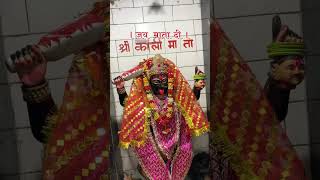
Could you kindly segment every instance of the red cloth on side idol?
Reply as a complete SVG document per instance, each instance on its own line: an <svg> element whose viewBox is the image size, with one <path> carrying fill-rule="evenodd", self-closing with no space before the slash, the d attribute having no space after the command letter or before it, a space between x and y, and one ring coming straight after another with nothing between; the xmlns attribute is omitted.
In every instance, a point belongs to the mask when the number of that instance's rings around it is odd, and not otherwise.
<svg viewBox="0 0 320 180"><path fill-rule="evenodd" d="M236 179L253 180L278 180L282 179L293 180L299 180L306 179L303 165L296 153L284 131L280 125L260 85L251 71L248 65L239 54L235 47L225 34L215 19L211 26L211 69L210 118L211 128L210 139L211 155L214 159L214 154L213 147L219 150L221 157L227 159L230 168L232 169ZM210 171L213 179L215 170L212 165Z"/></svg>
<svg viewBox="0 0 320 180"><path fill-rule="evenodd" d="M56 116L50 120L48 129L51 129L45 149L44 165L43 170L43 180L94 180L109 179L107 174L110 167L109 153L110 149L109 98L109 80L107 74L109 74L109 66L107 62L109 58L103 43L98 44L81 51L75 57L71 66L65 87L63 102ZM106 0L95 4L95 8L78 21L65 26L42 38L40 43L47 43L49 46L51 42L59 41L59 38L67 37L79 28L88 26L97 21L107 22L109 19L107 12L109 11L109 4ZM105 40L108 40L108 33L106 32Z"/></svg>

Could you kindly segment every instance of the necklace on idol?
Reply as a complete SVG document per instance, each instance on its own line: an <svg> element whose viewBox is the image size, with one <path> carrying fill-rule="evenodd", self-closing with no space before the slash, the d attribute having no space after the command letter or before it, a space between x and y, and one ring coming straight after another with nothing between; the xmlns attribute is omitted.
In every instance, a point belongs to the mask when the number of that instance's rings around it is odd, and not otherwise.
<svg viewBox="0 0 320 180"><path fill-rule="evenodd" d="M153 93L147 76L150 68L152 67L152 59L148 59L146 64L145 62L144 67L144 74L143 78L144 88L146 92L148 101L149 108L152 110L153 114L153 118L163 129L162 134L167 134L171 132L171 128L168 127L168 123L169 123L173 116L173 91L174 69L170 68L168 68L168 95L167 99L168 103L167 104L167 108L161 108L161 109L156 105Z"/></svg>

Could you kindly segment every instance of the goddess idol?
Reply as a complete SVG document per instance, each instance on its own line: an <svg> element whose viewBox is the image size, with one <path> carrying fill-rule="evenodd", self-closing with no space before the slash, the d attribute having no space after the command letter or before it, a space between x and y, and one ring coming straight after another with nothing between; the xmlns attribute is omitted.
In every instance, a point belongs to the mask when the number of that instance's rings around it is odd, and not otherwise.
<svg viewBox="0 0 320 180"><path fill-rule="evenodd" d="M119 134L120 144L125 149L132 147L134 152L138 159L143 174L147 179L166 180L174 179L175 180L184 179L188 172L192 159L192 150L191 135L199 136L209 130L209 124L197 100L200 94L200 90L204 87L204 73L196 69L195 81L195 86L192 90L188 83L173 62L164 58L160 54L154 57L143 61L136 67L124 73L120 76L114 79L114 83L116 84L121 104L124 105L124 110L120 133ZM131 78L134 78L129 96L125 91L123 85L123 81Z"/></svg>

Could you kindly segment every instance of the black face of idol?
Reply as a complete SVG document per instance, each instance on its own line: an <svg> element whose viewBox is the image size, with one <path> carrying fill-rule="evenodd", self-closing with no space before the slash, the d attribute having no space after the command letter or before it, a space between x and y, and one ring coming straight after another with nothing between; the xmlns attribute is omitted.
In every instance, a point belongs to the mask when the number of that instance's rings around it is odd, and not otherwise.
<svg viewBox="0 0 320 180"><path fill-rule="evenodd" d="M155 95L160 99L162 100L166 98L168 94L168 76L165 74L159 74L155 75L152 75L150 79L150 82L153 93Z"/></svg>

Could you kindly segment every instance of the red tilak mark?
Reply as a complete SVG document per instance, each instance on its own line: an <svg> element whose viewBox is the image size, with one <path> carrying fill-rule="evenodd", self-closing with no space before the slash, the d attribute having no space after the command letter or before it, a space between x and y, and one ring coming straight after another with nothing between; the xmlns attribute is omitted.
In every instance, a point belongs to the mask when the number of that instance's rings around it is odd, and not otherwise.
<svg viewBox="0 0 320 180"><path fill-rule="evenodd" d="M164 90L163 89L159 89L159 94L162 95L164 94Z"/></svg>

